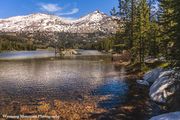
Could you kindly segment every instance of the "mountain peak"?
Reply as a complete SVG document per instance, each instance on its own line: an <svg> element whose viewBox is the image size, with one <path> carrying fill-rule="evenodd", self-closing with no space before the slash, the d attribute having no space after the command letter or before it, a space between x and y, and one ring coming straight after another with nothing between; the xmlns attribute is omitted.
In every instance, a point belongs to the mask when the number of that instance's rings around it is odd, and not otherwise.
<svg viewBox="0 0 180 120"><path fill-rule="evenodd" d="M90 14L97 14L106 15L104 13L98 10L95 11Z"/></svg>
<svg viewBox="0 0 180 120"><path fill-rule="evenodd" d="M92 13L102 13L98 10L97 10Z"/></svg>
<svg viewBox="0 0 180 120"><path fill-rule="evenodd" d="M42 31L55 32L60 32L79 33L84 33L103 32L113 33L116 31L118 24L117 26L117 21L112 17L105 14L99 11L94 11L94 12L87 15L78 19L74 20L69 20L62 17L57 16L49 14L40 13L36 13L24 16L17 16L5 19L1 19L0 22L0 31L5 32L34 32L39 31L44 32Z"/></svg>
<svg viewBox="0 0 180 120"><path fill-rule="evenodd" d="M52 14L40 13L34 13L26 16L29 16L27 17L34 18L46 18L55 17L59 17Z"/></svg>

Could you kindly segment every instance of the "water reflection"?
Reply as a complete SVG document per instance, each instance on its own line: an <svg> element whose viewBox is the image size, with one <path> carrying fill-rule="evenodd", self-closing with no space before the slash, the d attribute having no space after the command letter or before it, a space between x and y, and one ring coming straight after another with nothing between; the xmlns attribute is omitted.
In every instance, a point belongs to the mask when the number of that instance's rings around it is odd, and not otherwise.
<svg viewBox="0 0 180 120"><path fill-rule="evenodd" d="M100 86L96 89L93 91L93 95L97 95L110 96L110 98L99 102L99 106L107 109L110 109L114 107L118 107L116 106L121 104L120 103L124 102L126 100L126 96L128 89L127 85L123 81L119 81L115 79L111 80L113 81L106 81L108 82ZM113 78L108 78L111 79Z"/></svg>
<svg viewBox="0 0 180 120"><path fill-rule="evenodd" d="M114 107L115 104L110 103L117 101L116 98L124 97L128 88L127 87L126 83L122 80L120 72L115 71L114 66L109 62L105 62L98 60L83 60L79 59L63 60L38 59L34 60L30 60L6 61L0 61L0 102L1 100L0 106L4 109L13 101L17 104L31 104L29 103L38 104L39 100L43 99L52 101L56 100L74 101L79 100L85 100L91 98L92 94L95 97L111 96L110 99L105 100L99 104L99 107L110 108Z"/></svg>
<svg viewBox="0 0 180 120"><path fill-rule="evenodd" d="M84 119L88 119L117 120L121 119L128 120L136 119L141 120L145 120L150 118L154 113L158 114L159 109L155 105L150 102L148 95L148 89L145 87L140 87L135 81L131 80L125 80L125 76L126 72L124 68L118 69L118 71L110 61L110 57L98 56L80 56L75 58L53 59L53 60L49 58L45 59L17 60L9 61L0 61L0 118L2 114L17 115L21 114L30 115L36 115L40 114L47 115L57 115L66 120Z"/></svg>
<svg viewBox="0 0 180 120"><path fill-rule="evenodd" d="M18 51L4 52L0 53L0 60L8 60L17 59L21 59L36 58L40 58L53 57L55 56L55 52L53 51L44 50L40 50L38 51Z"/></svg>

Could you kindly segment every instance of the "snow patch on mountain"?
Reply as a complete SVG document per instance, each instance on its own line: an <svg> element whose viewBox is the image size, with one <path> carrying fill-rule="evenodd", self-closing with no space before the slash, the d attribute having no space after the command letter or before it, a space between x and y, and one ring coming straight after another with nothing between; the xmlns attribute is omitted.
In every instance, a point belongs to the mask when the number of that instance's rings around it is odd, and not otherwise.
<svg viewBox="0 0 180 120"><path fill-rule="evenodd" d="M44 14L40 13L32 14L24 16L20 16L12 17L5 19L0 19L0 32L30 32L32 33L37 31L44 32L44 31L51 32L60 32L79 33L92 33L94 32L115 33L118 27L117 22L120 19L113 17L109 16L101 12L97 11L94 12L89 14L85 16L78 19L74 20L65 19L65 18L53 15Z"/></svg>

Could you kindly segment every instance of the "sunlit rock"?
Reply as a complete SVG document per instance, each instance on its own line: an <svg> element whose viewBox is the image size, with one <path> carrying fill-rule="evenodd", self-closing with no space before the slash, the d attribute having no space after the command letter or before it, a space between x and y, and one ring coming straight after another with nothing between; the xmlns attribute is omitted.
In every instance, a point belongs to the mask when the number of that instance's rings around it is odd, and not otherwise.
<svg viewBox="0 0 180 120"><path fill-rule="evenodd" d="M149 86L149 83L145 80L138 80L136 81L139 85L140 84L144 85Z"/></svg>
<svg viewBox="0 0 180 120"><path fill-rule="evenodd" d="M172 112L170 113L164 114L157 116L151 118L150 120L180 120L180 112Z"/></svg>
<svg viewBox="0 0 180 120"><path fill-rule="evenodd" d="M77 55L78 53L76 50L72 49L66 49L68 50L61 51L61 54L65 56Z"/></svg>
<svg viewBox="0 0 180 120"><path fill-rule="evenodd" d="M145 63L151 64L156 62L160 60L158 58L148 57L146 58L145 59Z"/></svg>
<svg viewBox="0 0 180 120"><path fill-rule="evenodd" d="M171 99L172 101L172 97L174 94L178 89L179 88L178 79L174 79L177 77L173 76L163 76L165 77L161 77L156 80L150 88L150 90L149 94L152 100L160 103L168 103Z"/></svg>
<svg viewBox="0 0 180 120"><path fill-rule="evenodd" d="M174 70L167 70L169 71L164 71L160 73L159 78L167 76L169 76L175 72Z"/></svg>

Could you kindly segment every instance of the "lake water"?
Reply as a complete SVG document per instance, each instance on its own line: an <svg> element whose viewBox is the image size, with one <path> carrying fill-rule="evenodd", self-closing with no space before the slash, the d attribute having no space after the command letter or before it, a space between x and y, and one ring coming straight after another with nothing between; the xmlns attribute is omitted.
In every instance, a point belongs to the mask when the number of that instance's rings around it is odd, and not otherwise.
<svg viewBox="0 0 180 120"><path fill-rule="evenodd" d="M38 58L42 58L53 57L55 56L55 52L53 51L44 50L40 51L18 51L6 52L0 53L0 60L6 60L19 59L23 59Z"/></svg>
<svg viewBox="0 0 180 120"><path fill-rule="evenodd" d="M40 50L38 51L18 51L4 52L0 53L0 60L11 60L26 59L42 58L56 57L55 56L55 51L51 50L52 51L46 50ZM81 53L81 56L97 56L97 55L99 56L106 55L96 50L83 50L79 49L78 51L77 49L78 53ZM75 54L74 57L76 57Z"/></svg>
<svg viewBox="0 0 180 120"><path fill-rule="evenodd" d="M131 90L132 85L136 85L136 82L130 82L124 79L124 76L126 72L124 68L117 69L111 62L111 58L107 57L102 57L93 56L84 58L58 59L52 59L48 58L44 59L36 59L16 60L0 61L0 115L5 114L14 115L25 114L32 115L37 114L54 115L60 115L64 119L74 119L74 115L79 118L83 117L89 120L92 113L97 114L108 114L108 112L126 103L131 103L131 98L134 99L139 100L138 96L139 97L144 100L144 92L142 95L138 95L138 88ZM61 104L57 104L59 100ZM130 117L136 116L135 114ZM97 118L100 116L94 116ZM62 107L60 110L60 106Z"/></svg>

